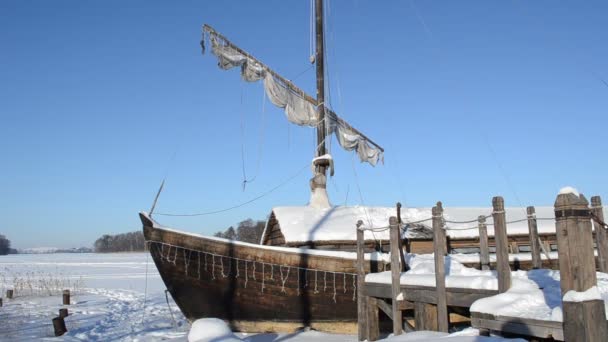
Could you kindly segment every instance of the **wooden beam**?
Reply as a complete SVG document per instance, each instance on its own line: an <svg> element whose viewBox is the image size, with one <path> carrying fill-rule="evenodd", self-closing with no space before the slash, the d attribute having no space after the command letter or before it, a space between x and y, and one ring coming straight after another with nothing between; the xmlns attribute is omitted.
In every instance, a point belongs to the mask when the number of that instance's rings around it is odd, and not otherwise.
<svg viewBox="0 0 608 342"><path fill-rule="evenodd" d="M532 269L538 269L542 268L542 261L540 253L540 242L538 234L537 221L535 212L535 208L532 206L527 206L528 225L530 241L530 249L532 260Z"/></svg>
<svg viewBox="0 0 608 342"><path fill-rule="evenodd" d="M495 233L496 247L496 257L497 263L496 267L498 275L498 288L500 293L506 292L511 287L511 271L509 266L508 247L508 239L506 231L506 219L504 207L504 199L499 196L493 198L492 202L493 208L493 217Z"/></svg>
<svg viewBox="0 0 608 342"><path fill-rule="evenodd" d="M402 332L402 311L399 310L398 305L395 305L399 299L398 298L401 292L400 287L401 268L400 261L399 240L401 239L399 226L397 218L392 215L389 220L390 238L391 260L392 296L391 296L393 304L392 308L393 328L393 335L400 335Z"/></svg>
<svg viewBox="0 0 608 342"><path fill-rule="evenodd" d="M432 222L434 237L434 250L435 272L437 307L437 313L438 327L439 331L446 332L448 331L449 321L447 309L446 287L445 280L446 233L444 228L443 219L443 210L441 202L437 202L436 206L432 208Z"/></svg>
<svg viewBox="0 0 608 342"><path fill-rule="evenodd" d="M605 227L603 227L598 221L594 221L595 232L597 253L598 253L598 267L600 272L608 273L608 233ZM604 222L603 208L600 196L593 196L591 199L591 210L595 217Z"/></svg>
<svg viewBox="0 0 608 342"><path fill-rule="evenodd" d="M480 265L482 270L490 270L490 263L488 242L488 238L486 221L486 217L481 214L478 218L479 241L480 251Z"/></svg>
<svg viewBox="0 0 608 342"><path fill-rule="evenodd" d="M367 314L368 310L366 296L364 295L365 277L364 243L364 231L360 229L363 224L363 220L359 220L356 225L357 241L357 306L358 328L358 337L359 341L368 340Z"/></svg>

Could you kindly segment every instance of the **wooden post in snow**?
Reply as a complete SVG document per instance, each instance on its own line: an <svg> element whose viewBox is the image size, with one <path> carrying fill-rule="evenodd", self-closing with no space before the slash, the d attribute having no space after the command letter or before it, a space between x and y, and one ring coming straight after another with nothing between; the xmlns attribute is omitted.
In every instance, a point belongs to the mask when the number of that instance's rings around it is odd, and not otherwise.
<svg viewBox="0 0 608 342"><path fill-rule="evenodd" d="M405 259L403 248L403 241L401 235L402 234L399 234L398 245L399 249L399 253L401 260L401 271L403 272L407 271L407 265ZM403 220L402 222L401 213L401 208L402 206L400 202L397 202L396 206L397 210L397 221L399 228L401 227Z"/></svg>
<svg viewBox="0 0 608 342"><path fill-rule="evenodd" d="M70 305L70 290L63 290L63 305Z"/></svg>
<svg viewBox="0 0 608 342"><path fill-rule="evenodd" d="M64 318L68 316L69 315L68 310L67 308L63 308L59 309L59 317Z"/></svg>
<svg viewBox="0 0 608 342"><path fill-rule="evenodd" d="M52 319L54 330L54 331L55 336L61 336L67 332L67 329L63 317L56 317Z"/></svg>
<svg viewBox="0 0 608 342"><path fill-rule="evenodd" d="M367 318L367 301L363 293L365 278L365 263L364 256L365 250L364 235L364 231L360 229L363 224L363 220L359 220L356 225L357 233L357 302L358 324L358 340L363 341L368 339Z"/></svg>
<svg viewBox="0 0 608 342"><path fill-rule="evenodd" d="M6 298L8 299L12 299L14 294L14 293L13 289L8 289L6 292Z"/></svg>
<svg viewBox="0 0 608 342"><path fill-rule="evenodd" d="M608 333L608 326L606 322L604 304L596 287L597 283L590 213L588 202L584 196L571 193L560 193L557 197L554 208L555 212L560 274L560 281L563 311L563 328L565 342L584 341L604 341ZM573 293L569 291L584 292L594 288L597 293L597 299L593 299L593 293L589 293L591 298L584 300L571 301L567 298Z"/></svg>
<svg viewBox="0 0 608 342"><path fill-rule="evenodd" d="M443 220L443 210L441 202L437 202L436 206L432 208L432 221L434 236L433 242L434 248L435 272L437 303L437 318L439 331L446 332L448 331L449 319L447 308L447 300L445 280L445 266L446 244L446 233Z"/></svg>
<svg viewBox="0 0 608 342"><path fill-rule="evenodd" d="M598 266L600 272L608 273L608 233L605 226L604 228L598 221L594 221L595 232L596 242L598 257ZM600 196L593 196L591 199L591 211L595 217L604 222L603 208Z"/></svg>
<svg viewBox="0 0 608 342"><path fill-rule="evenodd" d="M527 212L528 224L530 244L530 249L533 269L538 269L542 268L542 264L540 246L540 242L538 233L537 222L535 211L535 208L532 206L527 206Z"/></svg>
<svg viewBox="0 0 608 342"><path fill-rule="evenodd" d="M479 239L480 243L480 265L482 270L490 270L489 248L488 243L487 227L486 222L486 217L481 214L478 218Z"/></svg>
<svg viewBox="0 0 608 342"><path fill-rule="evenodd" d="M397 217L390 217L389 221L390 233L391 270L392 284L392 304L393 334L398 335L402 334L402 327L403 323L402 316L402 312L399 308L398 302L398 298L401 292L400 287L401 266L400 261L401 252L399 247L400 233L399 225Z"/></svg>
<svg viewBox="0 0 608 342"><path fill-rule="evenodd" d="M494 230L496 247L496 268L498 275L498 289L500 293L506 292L511 287L511 273L509 265L508 246L508 241L506 229L506 217L504 207L504 198L497 196L492 199L493 211Z"/></svg>
<svg viewBox="0 0 608 342"><path fill-rule="evenodd" d="M0 307L4 306L3 305L2 299L0 296Z"/></svg>

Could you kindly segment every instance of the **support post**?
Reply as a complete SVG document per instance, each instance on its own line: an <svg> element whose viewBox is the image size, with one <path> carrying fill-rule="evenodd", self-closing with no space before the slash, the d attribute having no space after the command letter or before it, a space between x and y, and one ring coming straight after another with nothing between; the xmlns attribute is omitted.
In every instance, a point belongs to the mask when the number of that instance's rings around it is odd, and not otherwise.
<svg viewBox="0 0 608 342"><path fill-rule="evenodd" d="M8 299L12 299L14 294L14 293L13 289L8 289L6 292L6 298Z"/></svg>
<svg viewBox="0 0 608 342"><path fill-rule="evenodd" d="M480 265L482 270L490 270L490 264L489 251L487 230L486 217L481 214L478 218L479 239L480 243Z"/></svg>
<svg viewBox="0 0 608 342"><path fill-rule="evenodd" d="M448 332L449 318L447 310L447 300L445 280L445 267L446 245L446 233L443 220L443 210L441 202L437 202L436 206L432 208L432 221L434 236L433 242L434 250L435 272L437 303L437 318L439 331Z"/></svg>
<svg viewBox="0 0 608 342"><path fill-rule="evenodd" d="M367 302L367 311L368 309L367 318L368 322L367 325L368 333L367 331L369 341L375 341L379 339L379 308L377 303L379 299L370 296L366 296Z"/></svg>
<svg viewBox="0 0 608 342"><path fill-rule="evenodd" d="M360 229L364 221L360 220L356 224L357 234L357 301L358 323L358 338L360 342L368 339L367 318L367 301L364 295L363 290L365 282L365 265L364 254L365 250L364 235L364 231Z"/></svg>
<svg viewBox="0 0 608 342"><path fill-rule="evenodd" d="M70 305L70 290L63 290L63 305Z"/></svg>
<svg viewBox="0 0 608 342"><path fill-rule="evenodd" d="M604 273L608 273L608 231L598 222L594 221L595 234L598 257L598 265L599 271ZM593 196L591 199L591 210L595 217L604 222L604 217L602 204L600 196Z"/></svg>
<svg viewBox="0 0 608 342"><path fill-rule="evenodd" d="M585 196L571 193L560 193L555 202L556 233L558 242L558 249L560 273L560 283L562 296L566 295L569 291L584 292L597 285L590 212ZM608 325L606 324L604 302L599 298L595 300L575 301L563 301L563 328L565 342L582 341L604 341L608 333Z"/></svg>
<svg viewBox="0 0 608 342"><path fill-rule="evenodd" d="M64 318L68 316L69 315L68 310L67 308L63 308L59 309L59 317Z"/></svg>
<svg viewBox="0 0 608 342"><path fill-rule="evenodd" d="M400 235L400 231L397 217L390 217L389 221L390 237L391 264L392 290L392 302L393 334L398 335L402 334L402 312L399 307L397 299L401 292L400 285L401 268L400 261L400 254L401 254L399 246Z"/></svg>
<svg viewBox="0 0 608 342"><path fill-rule="evenodd" d="M0 298L0 307L4 306L3 305L3 302L1 301L3 301L1 297Z"/></svg>
<svg viewBox="0 0 608 342"><path fill-rule="evenodd" d="M542 264L540 246L540 242L538 232L536 215L534 206L527 206L527 212L528 224L530 244L530 249L533 269L538 269L542 268Z"/></svg>
<svg viewBox="0 0 608 342"><path fill-rule="evenodd" d="M492 199L493 211L494 230L496 247L496 268L498 275L498 289L500 293L506 292L511 287L511 274L508 255L508 239L506 229L506 217L504 207L504 198L497 196Z"/></svg>
<svg viewBox="0 0 608 342"><path fill-rule="evenodd" d="M436 331L438 330L437 307L432 304L420 302L415 302L415 327L416 331L429 330Z"/></svg>
<svg viewBox="0 0 608 342"><path fill-rule="evenodd" d="M56 317L52 319L54 330L54 331L55 336L61 336L67 332L67 330L64 319L61 317Z"/></svg>
<svg viewBox="0 0 608 342"><path fill-rule="evenodd" d="M401 260L401 272L403 272L407 271L407 266L403 249L403 241L400 233L398 242L399 249L399 253ZM397 208L397 221L400 228L402 223L403 222L401 218L401 208L402 206L400 202L397 202L396 206Z"/></svg>

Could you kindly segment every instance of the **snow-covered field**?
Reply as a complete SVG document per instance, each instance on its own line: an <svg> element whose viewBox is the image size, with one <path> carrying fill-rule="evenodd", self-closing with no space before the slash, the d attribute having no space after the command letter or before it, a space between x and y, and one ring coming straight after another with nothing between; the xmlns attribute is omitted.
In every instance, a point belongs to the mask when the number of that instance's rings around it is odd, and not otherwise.
<svg viewBox="0 0 608 342"><path fill-rule="evenodd" d="M145 253L117 253L113 254L58 254L12 255L0 257L0 294L4 297L7 288L15 289L15 298L10 300L3 297L4 305L0 309L0 341L166 341L188 341L190 326L170 297L168 306L164 292L164 285L153 263ZM193 328L191 338L198 334L202 341L240 340L255 342L286 341L356 341L356 336L327 334L311 331L294 334L227 334L217 322L202 322L198 330ZM429 332L410 334L384 339L392 341L410 341L423 340L427 342L437 341L462 342L474 341L478 342L503 340L496 338L479 337L473 328L451 335ZM62 304L61 292L64 288L72 291L72 304L68 307L70 315L65 320L68 331L64 336L57 338L53 335L52 318L57 316ZM222 334L213 336L214 331Z"/></svg>

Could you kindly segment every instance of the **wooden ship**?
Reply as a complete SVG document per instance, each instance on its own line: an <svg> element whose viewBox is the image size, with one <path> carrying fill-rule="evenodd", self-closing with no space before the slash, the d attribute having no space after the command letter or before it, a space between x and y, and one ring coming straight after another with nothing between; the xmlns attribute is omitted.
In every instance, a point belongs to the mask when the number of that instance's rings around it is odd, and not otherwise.
<svg viewBox="0 0 608 342"><path fill-rule="evenodd" d="M139 213L150 253L169 292L184 315L190 320L206 317L216 317L228 321L234 329L253 331L292 331L303 326L309 326L323 331L350 332L356 331L356 281L354 252L318 251L306 248L269 246L245 243L187 233L163 227L151 219L162 186L149 213ZM333 172L333 162L326 150L326 140L334 133L343 149L356 152L361 160L374 165L384 157L382 148L325 106L323 0L316 0L315 9L316 52L313 61L316 65L317 97L312 97L247 52L237 46L210 26L204 24L201 45L205 53L205 41L210 43L211 51L218 59L219 68L226 70L239 66L243 80L250 82L263 80L266 94L272 103L284 109L289 121L298 125L313 127L317 132L316 157L313 161L313 177L310 182L311 192L311 206L323 209L330 207L326 189L327 171Z"/></svg>

